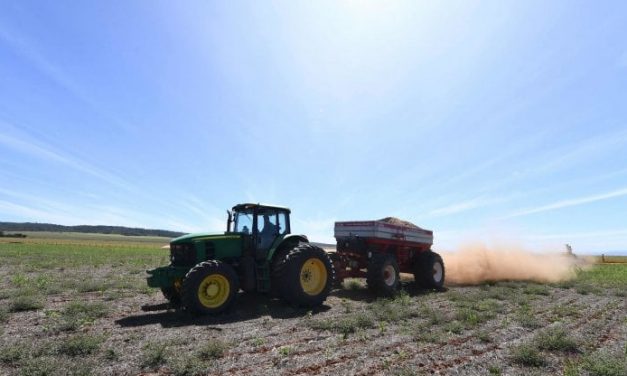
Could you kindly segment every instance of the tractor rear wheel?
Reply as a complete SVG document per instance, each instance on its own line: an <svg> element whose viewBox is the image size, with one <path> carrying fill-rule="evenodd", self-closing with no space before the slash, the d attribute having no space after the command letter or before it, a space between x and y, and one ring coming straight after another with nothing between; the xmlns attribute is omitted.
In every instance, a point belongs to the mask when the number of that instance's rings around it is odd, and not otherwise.
<svg viewBox="0 0 627 376"><path fill-rule="evenodd" d="M182 284L182 302L185 308L191 312L202 314L215 314L224 311L232 302L239 288L237 275L230 265L217 261L206 261L197 265L188 272Z"/></svg>
<svg viewBox="0 0 627 376"><path fill-rule="evenodd" d="M279 295L285 300L293 305L310 307L322 304L328 296L335 278L334 268L330 259L326 252L321 248L306 243L302 243L279 257L281 257L276 263L273 271L274 279L279 284L277 287Z"/></svg>
<svg viewBox="0 0 627 376"><path fill-rule="evenodd" d="M377 295L392 296L396 294L400 287L400 277L398 264L394 256L387 254L373 254L370 260L367 270L367 284L369 289Z"/></svg>
<svg viewBox="0 0 627 376"><path fill-rule="evenodd" d="M414 261L414 276L416 284L421 287L425 288L442 289L444 284L445 276L445 269L443 261L440 255L430 250L429 251L423 252L415 256Z"/></svg>

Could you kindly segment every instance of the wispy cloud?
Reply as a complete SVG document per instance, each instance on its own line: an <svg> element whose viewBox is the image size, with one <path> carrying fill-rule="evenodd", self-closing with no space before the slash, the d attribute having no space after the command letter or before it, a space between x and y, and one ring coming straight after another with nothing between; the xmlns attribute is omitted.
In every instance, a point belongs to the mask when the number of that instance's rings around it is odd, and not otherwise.
<svg viewBox="0 0 627 376"><path fill-rule="evenodd" d="M429 214L433 216L443 216L455 214L474 209L487 206L506 201L506 198L490 198L482 196L468 200L452 204L432 210Z"/></svg>
<svg viewBox="0 0 627 376"><path fill-rule="evenodd" d="M504 219L529 215L538 213L566 208L585 204L609 199L623 196L627 196L627 188L621 189L605 193L589 196L566 200L559 201L549 204L533 208L524 209L510 214L500 219Z"/></svg>
<svg viewBox="0 0 627 376"><path fill-rule="evenodd" d="M613 229L611 230L606 230L583 232L560 233L552 234L548 234L536 235L528 236L527 238L534 240L566 239L577 238L597 238L618 237L622 237L627 236L627 229Z"/></svg>
<svg viewBox="0 0 627 376"><path fill-rule="evenodd" d="M95 177L116 186L130 190L134 189L132 185L123 179L117 176L78 159L54 150L51 146L47 145L40 141L36 141L21 133L20 138L15 137L6 133L0 133L0 144L11 149L43 160L50 161L62 164L76 170ZM0 120L0 124L5 128L9 128L18 129L13 126Z"/></svg>

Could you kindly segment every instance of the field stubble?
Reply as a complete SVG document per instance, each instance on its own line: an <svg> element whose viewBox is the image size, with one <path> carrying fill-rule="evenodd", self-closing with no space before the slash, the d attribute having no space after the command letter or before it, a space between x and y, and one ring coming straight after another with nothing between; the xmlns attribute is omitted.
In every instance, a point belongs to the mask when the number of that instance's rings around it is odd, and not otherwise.
<svg viewBox="0 0 627 376"><path fill-rule="evenodd" d="M338 374L380 375L386 374L555 374L624 375L627 367L627 317L624 293L627 289L627 265L600 265L578 273L574 279L547 284L516 281L486 282L473 286L449 286L446 292L420 291L407 282L402 293L394 299L374 299L367 291L362 280L346 281L344 288L333 292L325 306L311 311L290 307L279 301L252 294L241 294L232 310L220 317L193 317L169 308L158 291L146 288L144 270L167 262L167 250L160 249L167 239L138 240L124 237L92 238L35 238L21 244L0 243L0 374L173 374L177 375L218 374L224 375L257 374L261 375Z"/></svg>

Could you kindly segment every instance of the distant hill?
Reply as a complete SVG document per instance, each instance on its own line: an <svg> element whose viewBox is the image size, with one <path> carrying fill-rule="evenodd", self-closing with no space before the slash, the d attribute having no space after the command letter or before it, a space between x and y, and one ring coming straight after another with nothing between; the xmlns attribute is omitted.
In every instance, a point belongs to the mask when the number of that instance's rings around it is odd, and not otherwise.
<svg viewBox="0 0 627 376"><path fill-rule="evenodd" d="M156 236L172 238L184 235L185 233L166 230L155 229L133 228L118 226L92 225L87 225L67 226L44 223L30 223L0 222L0 231L10 232L29 231L65 232L93 233L108 234L113 234L129 236Z"/></svg>

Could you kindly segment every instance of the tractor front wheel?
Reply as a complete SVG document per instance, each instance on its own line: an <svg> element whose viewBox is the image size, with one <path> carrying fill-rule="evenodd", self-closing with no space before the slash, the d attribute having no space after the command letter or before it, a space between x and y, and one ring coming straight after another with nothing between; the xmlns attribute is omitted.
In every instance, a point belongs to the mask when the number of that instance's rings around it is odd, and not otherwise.
<svg viewBox="0 0 627 376"><path fill-rule="evenodd" d="M277 287L280 296L285 300L293 305L310 307L322 304L326 299L332 287L335 276L333 265L326 252L321 248L305 243L297 246L286 253L278 260L273 271L274 277L273 279L279 283Z"/></svg>
<svg viewBox="0 0 627 376"><path fill-rule="evenodd" d="M400 280L399 267L394 256L387 254L373 254L370 260L367 270L367 284L369 289L377 295L392 296L396 294L400 287Z"/></svg>
<svg viewBox="0 0 627 376"><path fill-rule="evenodd" d="M169 302L172 306L176 307L180 306L181 302L181 297L182 279L178 277L174 282L173 286L165 287L161 287L162 294Z"/></svg>
<svg viewBox="0 0 627 376"><path fill-rule="evenodd" d="M206 261L197 265L188 272L182 284L182 302L185 308L191 312L202 314L215 314L224 311L232 302L239 288L237 275L230 265L217 261Z"/></svg>

